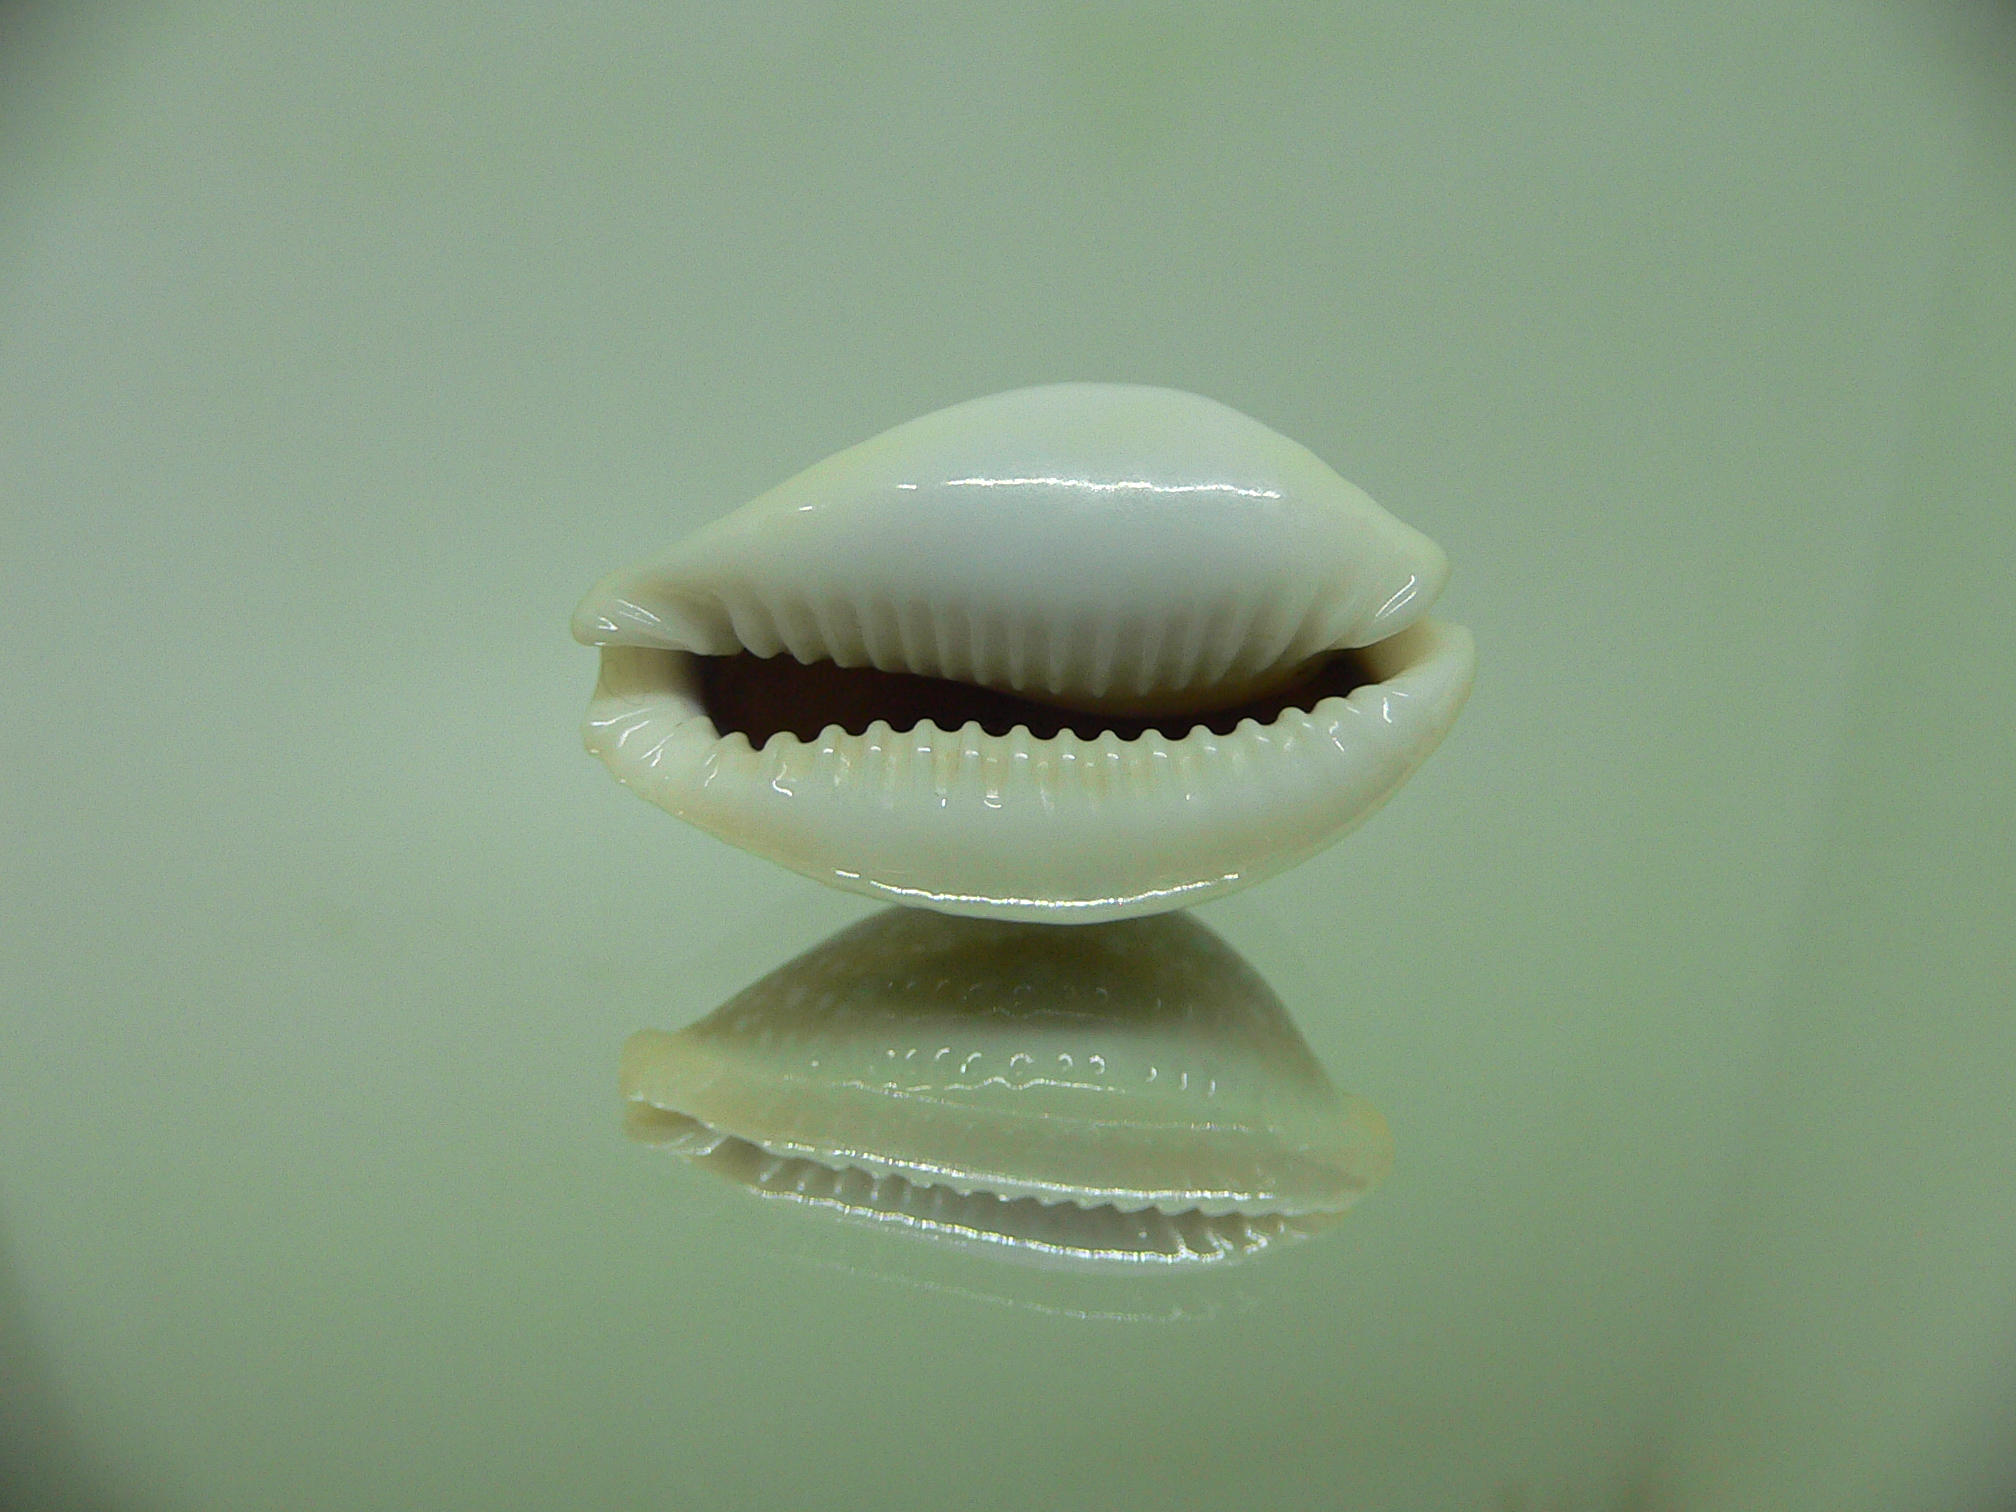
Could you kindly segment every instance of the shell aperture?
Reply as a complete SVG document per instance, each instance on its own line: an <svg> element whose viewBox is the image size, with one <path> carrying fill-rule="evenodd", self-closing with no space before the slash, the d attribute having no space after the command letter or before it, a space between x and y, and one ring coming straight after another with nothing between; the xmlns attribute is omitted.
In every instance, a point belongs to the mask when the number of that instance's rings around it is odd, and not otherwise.
<svg viewBox="0 0 2016 1512"><path fill-rule="evenodd" d="M1466 632L1423 617L1448 576L1443 553L1293 442L1229 408L1194 395L1127 385L1066 384L996 395L925 416L829 458L644 564L606 578L576 610L575 636L602 648L601 677L585 723L586 743L628 787L707 831L835 886L947 912L1077 923L1173 909L1259 880L1322 848L1378 809L1443 738L1469 690L1475 657Z"/></svg>

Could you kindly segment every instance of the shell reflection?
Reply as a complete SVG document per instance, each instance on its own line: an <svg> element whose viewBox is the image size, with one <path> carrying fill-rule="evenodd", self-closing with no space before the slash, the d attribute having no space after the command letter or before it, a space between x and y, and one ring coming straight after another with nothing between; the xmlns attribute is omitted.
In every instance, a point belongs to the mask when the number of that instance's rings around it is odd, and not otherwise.
<svg viewBox="0 0 2016 1512"><path fill-rule="evenodd" d="M1159 915L1067 930L894 908L851 927L745 989L707 1018L679 1032L641 1031L625 1047L620 1075L630 1133L767 1195L1016 1259L1091 1268L1222 1265L1329 1227L1389 1171L1393 1147L1383 1119L1369 1103L1336 1090L1271 989L1234 951L1187 914Z"/></svg>

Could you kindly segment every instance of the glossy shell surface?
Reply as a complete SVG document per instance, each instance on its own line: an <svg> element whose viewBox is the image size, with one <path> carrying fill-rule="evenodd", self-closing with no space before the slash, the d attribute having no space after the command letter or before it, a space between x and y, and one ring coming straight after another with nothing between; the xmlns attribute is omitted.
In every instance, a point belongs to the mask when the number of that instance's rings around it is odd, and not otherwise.
<svg viewBox="0 0 2016 1512"><path fill-rule="evenodd" d="M955 913L1079 923L1170 909L1262 879L1331 842L1378 809L1443 738L1469 691L1475 659L1467 633L1423 617L1448 576L1444 554L1298 445L1220 403L1159 388L1079 384L1015 391L933 413L825 460L651 561L606 578L576 611L575 635L602 648L602 670L586 723L586 744L633 791L723 838L839 887ZM706 700L707 659L742 656L934 679L1132 725L1050 732L923 718L900 729L868 709L857 726L749 737L716 727ZM1211 715L1287 696L1338 651L1356 654L1362 686L1211 727Z"/></svg>

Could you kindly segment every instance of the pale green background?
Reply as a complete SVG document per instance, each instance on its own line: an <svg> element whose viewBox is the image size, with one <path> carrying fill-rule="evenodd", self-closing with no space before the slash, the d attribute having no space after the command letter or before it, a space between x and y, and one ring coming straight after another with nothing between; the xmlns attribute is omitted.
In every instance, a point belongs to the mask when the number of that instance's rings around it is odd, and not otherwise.
<svg viewBox="0 0 2016 1512"><path fill-rule="evenodd" d="M2006 9L1897 4L660 6L213 3L0 11L0 1473L21 1505L154 1509L876 1508L1893 1509L2002 1505L2016 1442L2016 719L2016 58ZM1069 377L1162 383L1213 395L1299 439L1448 549L1483 672L1455 736L1380 818L1337 850L1203 914L1274 983L1336 1079L1384 1109L1399 1140L1396 1175L1335 1233L1208 1285L1091 1294L778 1211L620 1139L612 1081L629 1030L678 1025L865 910L637 804L577 747L593 661L564 631L585 587L835 448L946 402Z"/></svg>

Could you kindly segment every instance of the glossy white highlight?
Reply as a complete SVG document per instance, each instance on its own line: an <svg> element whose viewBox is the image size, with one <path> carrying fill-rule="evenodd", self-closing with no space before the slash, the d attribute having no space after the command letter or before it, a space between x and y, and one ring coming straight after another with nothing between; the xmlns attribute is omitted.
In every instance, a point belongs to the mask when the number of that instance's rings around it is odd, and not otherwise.
<svg viewBox="0 0 2016 1512"><path fill-rule="evenodd" d="M1038 487L1079 489L1094 493L1115 493L1133 491L1164 495L1200 493L1219 493L1248 498L1280 499L1279 490L1246 488L1224 483L1160 484L1145 480L1096 481L1088 479L1053 476L994 478L975 477L947 480L944 487ZM920 485L905 483L897 486L904 489L915 489Z"/></svg>
<svg viewBox="0 0 2016 1512"><path fill-rule="evenodd" d="M651 562L607 578L576 611L575 635L603 647L603 669L584 729L587 746L640 795L719 836L835 886L955 912L1078 923L1183 906L1265 878L1332 842L1379 808L1441 740L1469 692L1475 657L1467 632L1422 618L1449 575L1443 553L1293 442L1212 400L1154 388L1080 384L1014 391L925 416L819 463ZM756 751L742 734L718 732L701 702L693 658L747 652L962 681L1069 708L1170 720L1188 733L1036 739L1022 725L1005 735L873 722L858 736L830 724L816 742L778 733ZM1337 649L1357 649L1378 682L1219 736L1189 718L1279 692Z"/></svg>

